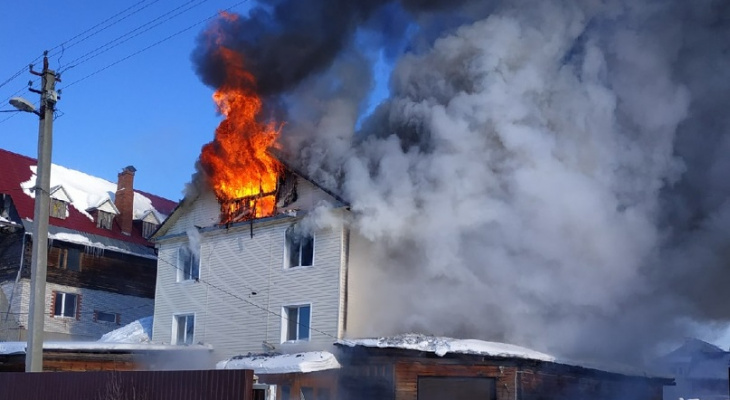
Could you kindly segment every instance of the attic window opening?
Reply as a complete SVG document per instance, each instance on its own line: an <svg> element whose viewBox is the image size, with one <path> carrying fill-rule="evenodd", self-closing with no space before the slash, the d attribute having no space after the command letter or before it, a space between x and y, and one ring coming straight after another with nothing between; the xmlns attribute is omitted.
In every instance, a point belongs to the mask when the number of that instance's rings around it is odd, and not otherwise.
<svg viewBox="0 0 730 400"><path fill-rule="evenodd" d="M111 230L114 217L114 214L99 210L98 209L97 220L97 227L104 229Z"/></svg>
<svg viewBox="0 0 730 400"><path fill-rule="evenodd" d="M68 204L64 201L55 198L51 198L50 207L50 216L55 218L64 219L68 216Z"/></svg>
<svg viewBox="0 0 730 400"><path fill-rule="evenodd" d="M155 231L157 229L158 225L151 222L143 221L142 225L143 235L144 238L150 238Z"/></svg>

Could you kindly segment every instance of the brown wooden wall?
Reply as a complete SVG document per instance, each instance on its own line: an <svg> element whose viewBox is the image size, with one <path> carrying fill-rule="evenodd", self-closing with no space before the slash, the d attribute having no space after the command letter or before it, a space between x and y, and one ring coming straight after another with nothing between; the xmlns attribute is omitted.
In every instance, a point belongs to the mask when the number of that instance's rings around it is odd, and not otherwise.
<svg viewBox="0 0 730 400"><path fill-rule="evenodd" d="M402 356L403 352L386 350L392 357L372 356L360 356L351 360L342 357L343 367L340 371L339 389L348 399L363 400L373 398L384 400L418 400L418 389L419 377L490 378L495 380L496 400L589 400L613 400L627 398L634 400L661 400L664 386L672 380L628 376L562 364L518 359L491 359L474 356L452 357L422 357ZM375 394L366 392L377 386L391 388L391 392L381 389Z"/></svg>
<svg viewBox="0 0 730 400"><path fill-rule="evenodd" d="M154 298L156 274L156 260L106 251L99 255L86 253L83 246L77 246L56 241L49 250L48 261L47 282L76 287L100 290L127 295L150 298ZM66 249L74 249L80 251L80 271L70 270L59 264L59 254Z"/></svg>
<svg viewBox="0 0 730 400"><path fill-rule="evenodd" d="M510 400L515 399L515 380L516 368L490 365L468 365L410 362L398 362L395 366L395 400L418 400L418 376L451 377L486 377L496 379L497 400Z"/></svg>
<svg viewBox="0 0 730 400"><path fill-rule="evenodd" d="M120 372L116 371L88 372L0 373L0 386L3 398L31 400L91 400L104 399L115 400L119 399L152 400L194 400L205 399L228 400L252 400L253 388L253 374L251 370L204 370L200 371L136 371Z"/></svg>

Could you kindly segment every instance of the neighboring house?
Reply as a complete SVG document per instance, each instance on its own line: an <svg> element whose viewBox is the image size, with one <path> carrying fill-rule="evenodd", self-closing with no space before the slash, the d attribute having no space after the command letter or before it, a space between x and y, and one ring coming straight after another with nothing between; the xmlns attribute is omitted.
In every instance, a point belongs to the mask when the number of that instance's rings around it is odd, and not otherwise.
<svg viewBox="0 0 730 400"><path fill-rule="evenodd" d="M256 197L220 202L210 190L186 197L156 233L154 239L159 252L153 335L153 342L176 344L206 343L212 345L218 360L250 352L275 351L290 351L301 345L323 348L342 338L346 327L346 292L348 241L348 231L339 218L329 226L314 226L304 217L319 205L327 204L338 218L348 212L345 202L289 168L279 178L275 199L275 207L269 215L252 218L257 212Z"/></svg>
<svg viewBox="0 0 730 400"><path fill-rule="evenodd" d="M664 400L684 398L684 399L721 400L729 399L728 372L730 365L730 353L714 345L695 338L687 338L681 346L658 360L657 367L664 372L675 376L676 386L665 388Z"/></svg>
<svg viewBox="0 0 730 400"><path fill-rule="evenodd" d="M153 313L156 270L156 252L148 238L174 208L175 202L133 189L135 169L131 166L123 169L115 183L52 164L48 245L48 264L44 329L46 340L94 340L122 325ZM37 160L0 149L0 340L26 340L30 294L31 253L34 209L34 192Z"/></svg>

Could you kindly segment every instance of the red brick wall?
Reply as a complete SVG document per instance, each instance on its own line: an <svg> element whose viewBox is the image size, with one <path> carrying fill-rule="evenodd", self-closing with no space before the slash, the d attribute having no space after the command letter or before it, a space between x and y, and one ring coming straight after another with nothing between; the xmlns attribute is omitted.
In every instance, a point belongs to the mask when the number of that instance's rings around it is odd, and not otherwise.
<svg viewBox="0 0 730 400"><path fill-rule="evenodd" d="M127 166L118 176L117 190L115 196L115 205L120 212L120 216L117 216L122 232L129 235L132 231L133 213L134 188L133 183L135 171L134 167Z"/></svg>

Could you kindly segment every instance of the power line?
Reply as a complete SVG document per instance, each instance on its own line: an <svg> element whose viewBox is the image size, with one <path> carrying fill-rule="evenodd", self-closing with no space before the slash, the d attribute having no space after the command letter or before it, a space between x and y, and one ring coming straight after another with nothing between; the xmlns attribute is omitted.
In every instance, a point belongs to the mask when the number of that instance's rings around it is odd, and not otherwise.
<svg viewBox="0 0 730 400"><path fill-rule="evenodd" d="M130 58L152 48L173 38L195 27L216 17L219 13L217 12L180 30L152 44L141 49L107 65L83 77L64 86L64 89L68 88L97 74ZM227 8L222 11L228 11L248 1L249 0L243 0Z"/></svg>
<svg viewBox="0 0 730 400"><path fill-rule="evenodd" d="M70 62L71 66L65 68L62 72L75 67L88 61L146 32L204 3L209 0L203 0L191 6L168 17L162 21L155 24L153 24L171 13L175 12L188 5L199 0L191 0L165 13L110 41L86 53ZM147 28L135 34L134 33L146 27Z"/></svg>
<svg viewBox="0 0 730 400"><path fill-rule="evenodd" d="M159 1L160 0L155 0L151 3L137 10L123 18L95 32L76 42L66 46L66 44L81 36L124 13L140 4L148 0L142 0L117 13L71 38L57 45L50 50L49 53L61 47L63 52L67 48L69 48L93 36L131 16ZM15 79L26 71L27 67L23 67L11 76L11 77L0 83L0 88ZM40 55L33 60L29 64L34 64L42 58L42 55ZM59 53L53 53L51 57L55 55Z"/></svg>
<svg viewBox="0 0 730 400"><path fill-rule="evenodd" d="M101 22L63 42L49 50L49 57L53 57L59 53L50 53L60 47L61 47L63 51L80 43L119 23L120 22L145 9L159 1L160 0L155 0L148 4L123 17L83 38L74 43L70 44L67 47L66 44L109 21L148 0L142 0L138 2Z"/></svg>

